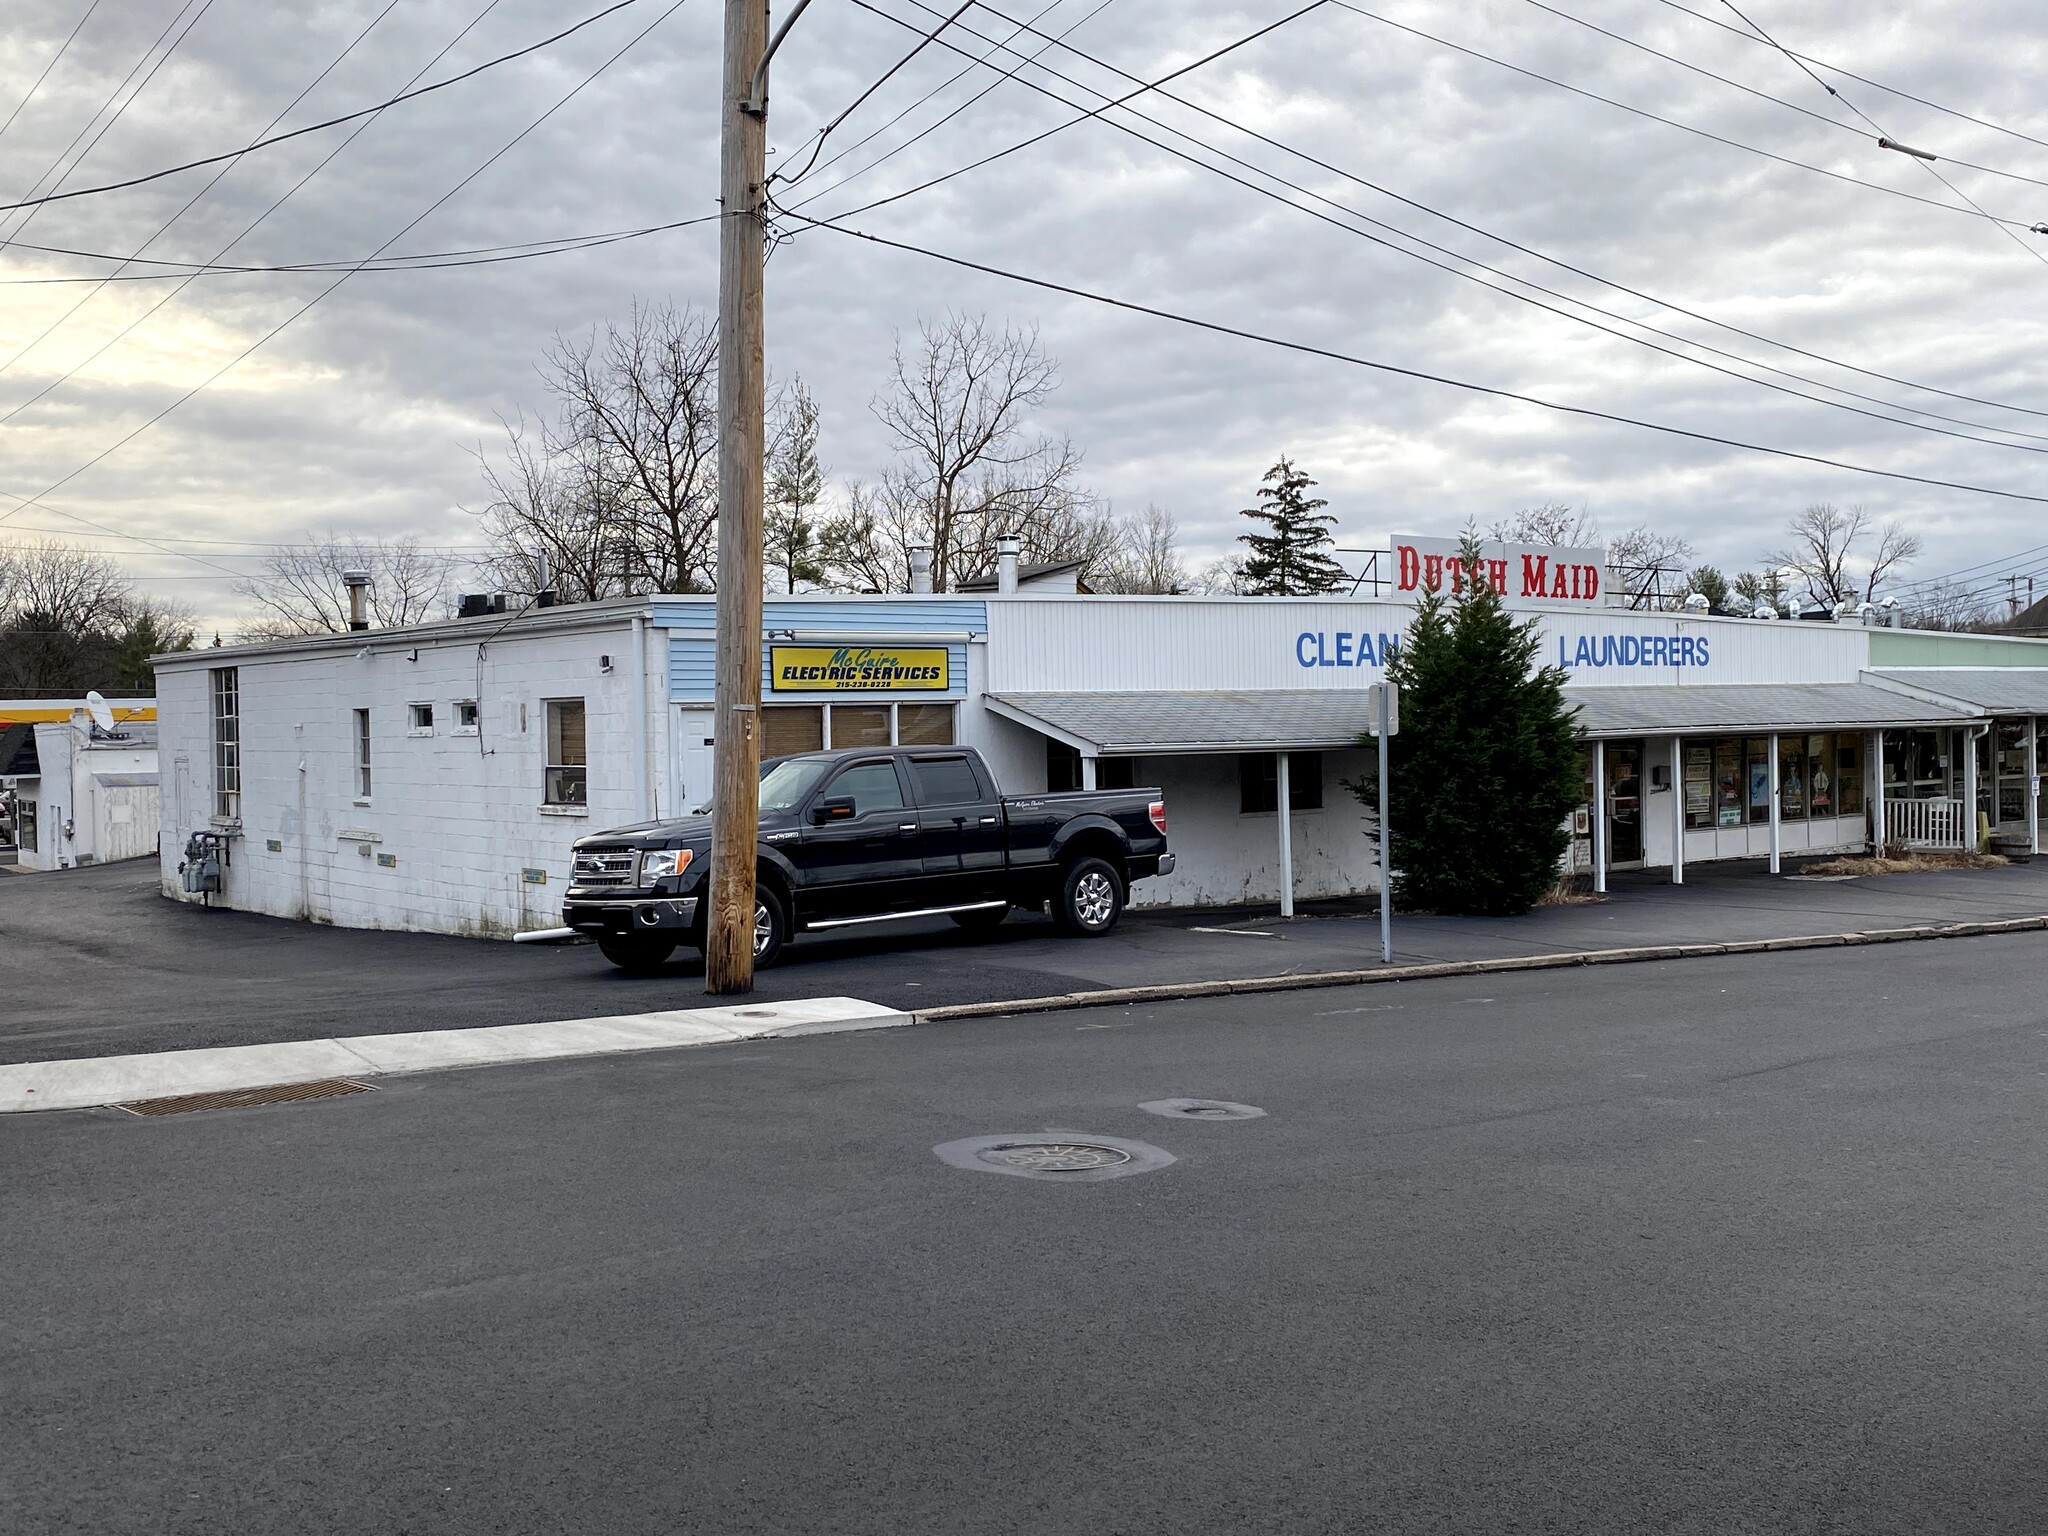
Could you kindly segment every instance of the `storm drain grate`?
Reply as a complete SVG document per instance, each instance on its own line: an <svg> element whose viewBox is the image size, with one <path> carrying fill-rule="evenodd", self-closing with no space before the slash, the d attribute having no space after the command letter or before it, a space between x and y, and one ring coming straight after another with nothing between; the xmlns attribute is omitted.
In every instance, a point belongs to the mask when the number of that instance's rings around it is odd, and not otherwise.
<svg viewBox="0 0 2048 1536"><path fill-rule="evenodd" d="M218 1109L248 1107L329 1098L372 1090L368 1085L344 1079L333 1079L248 1089L194 1094L125 1102L114 1106L138 1116L163 1116Z"/></svg>
<svg viewBox="0 0 2048 1536"><path fill-rule="evenodd" d="M992 1135L968 1138L939 1145L932 1150L942 1162L966 1170L1067 1183L1083 1183L1118 1178L1164 1167L1176 1161L1170 1152L1143 1142L1053 1128L1041 1134Z"/></svg>

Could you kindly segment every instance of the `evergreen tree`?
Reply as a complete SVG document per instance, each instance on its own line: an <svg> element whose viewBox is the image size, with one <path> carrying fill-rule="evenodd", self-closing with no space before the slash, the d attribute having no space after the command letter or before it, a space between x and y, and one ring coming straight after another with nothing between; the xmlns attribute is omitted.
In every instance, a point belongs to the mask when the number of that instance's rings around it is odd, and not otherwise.
<svg viewBox="0 0 2048 1536"><path fill-rule="evenodd" d="M1404 907L1449 913L1498 916L1526 911L1554 886L1569 838L1565 820L1582 800L1582 757L1558 667L1536 667L1542 641L1535 621L1516 623L1487 583L1466 580L1454 594L1426 593L1387 671L1400 690L1400 731L1389 744L1389 799L1396 902ZM1366 779L1349 785L1369 806L1377 806L1376 766Z"/></svg>
<svg viewBox="0 0 2048 1536"><path fill-rule="evenodd" d="M1321 511L1328 502L1304 494L1316 484L1283 456L1265 475L1258 495L1261 506L1243 509L1242 515L1267 525L1268 532L1242 534L1237 541L1248 545L1235 589L1249 595L1311 595L1335 591L1349 579L1330 553L1335 518Z"/></svg>
<svg viewBox="0 0 2048 1536"><path fill-rule="evenodd" d="M768 567L779 572L784 590L794 595L805 585L820 585L827 579L817 510L823 497L825 472L818 455L820 411L814 398L798 377L778 402L765 476L764 541Z"/></svg>

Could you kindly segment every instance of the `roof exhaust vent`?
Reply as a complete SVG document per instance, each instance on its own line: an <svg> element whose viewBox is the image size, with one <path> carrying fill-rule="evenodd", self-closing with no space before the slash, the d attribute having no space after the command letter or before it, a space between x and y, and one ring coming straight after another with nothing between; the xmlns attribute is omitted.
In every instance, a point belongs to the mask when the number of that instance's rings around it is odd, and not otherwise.
<svg viewBox="0 0 2048 1536"><path fill-rule="evenodd" d="M1021 540L1016 534L1004 534L997 539L998 559L998 582L997 589L999 594L1015 594L1018 588L1018 574Z"/></svg>
<svg viewBox="0 0 2048 1536"><path fill-rule="evenodd" d="M348 627L350 631L364 631L370 627L367 611L367 601L372 579L370 571L359 569L349 569L341 572L341 579L348 595L349 616Z"/></svg>
<svg viewBox="0 0 2048 1536"><path fill-rule="evenodd" d="M910 576L909 591L913 594L930 594L932 590L932 548L922 545L910 545L908 551Z"/></svg>

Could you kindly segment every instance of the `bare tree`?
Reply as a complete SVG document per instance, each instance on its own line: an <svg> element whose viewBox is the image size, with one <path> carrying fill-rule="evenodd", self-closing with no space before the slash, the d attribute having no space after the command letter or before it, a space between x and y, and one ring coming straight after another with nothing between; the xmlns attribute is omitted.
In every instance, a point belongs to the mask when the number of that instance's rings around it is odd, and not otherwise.
<svg viewBox="0 0 2048 1536"><path fill-rule="evenodd" d="M896 346L890 388L872 404L877 418L894 439L900 456L876 487L838 519L826 534L840 580L859 586L907 568L906 546L919 542L931 546L934 590L945 591L995 568L997 537L1008 532L1021 537L1027 559L1102 559L1110 546L1091 498L1078 486L1079 454L1067 439L1028 435L1023 418L1057 386L1056 367L1040 348L1035 330L993 329L985 318L953 315L937 322L921 322L915 347Z"/></svg>
<svg viewBox="0 0 2048 1536"><path fill-rule="evenodd" d="M1496 542L1543 545L1591 547L1601 542L1598 523L1588 512L1560 503L1546 503L1535 507L1522 509L1511 517L1497 521L1489 528L1489 537Z"/></svg>
<svg viewBox="0 0 2048 1536"><path fill-rule="evenodd" d="M1900 604L1899 619L1906 627L1924 630L1973 631L1996 627L1997 604L1977 590L1944 577L1918 589Z"/></svg>
<svg viewBox="0 0 2048 1536"><path fill-rule="evenodd" d="M798 376L778 394L771 416L767 462L764 535L768 566L779 574L784 591L795 594L804 585L819 585L827 579L821 554L818 509L824 495L825 471L818 454L820 415L817 403Z"/></svg>
<svg viewBox="0 0 2048 1536"><path fill-rule="evenodd" d="M576 341L557 335L541 367L543 387L556 403L556 418L531 435L523 420L509 425L502 463L481 459L490 500L479 516L498 553L494 568L530 579L542 554L563 593L580 598L655 591L707 591L716 577L716 327L690 309L635 304L624 327L608 323Z"/></svg>
<svg viewBox="0 0 2048 1536"><path fill-rule="evenodd" d="M40 696L75 695L94 688L107 692L146 693L154 685L149 656L190 647L193 637L190 613L178 602L141 595L111 556L63 543L29 542L0 546L0 695Z"/></svg>
<svg viewBox="0 0 2048 1536"><path fill-rule="evenodd" d="M1800 511L1788 525L1789 546L1766 558L1800 576L1811 599L1830 607L1860 597L1872 600L1884 579L1919 554L1922 542L1895 520L1876 527L1860 505L1843 509L1831 503L1816 503ZM1875 548L1864 553L1874 539Z"/></svg>
<svg viewBox="0 0 2048 1536"><path fill-rule="evenodd" d="M1607 543L1607 563L1611 577L1620 584L1632 609L1655 610L1676 607L1686 594L1686 574L1695 554L1690 542L1679 536L1658 533L1641 523Z"/></svg>
<svg viewBox="0 0 2048 1536"><path fill-rule="evenodd" d="M100 552L56 542L31 541L0 547L0 610L12 623L32 615L54 630L79 633L113 627L130 601L133 587L114 559Z"/></svg>
<svg viewBox="0 0 2048 1536"><path fill-rule="evenodd" d="M1102 568L1094 584L1102 592L1125 594L1177 594L1189 591L1193 582L1179 548L1179 528L1170 511L1150 503L1140 516L1117 523L1121 545Z"/></svg>
<svg viewBox="0 0 2048 1536"><path fill-rule="evenodd" d="M378 628L417 624L445 615L455 563L450 557L424 549L410 537L390 541L330 533L310 545L283 547L262 558L262 574L236 582L235 591L257 604L256 616L239 629L244 640L276 639L347 631L349 604L342 574L357 569L370 573L369 616Z"/></svg>

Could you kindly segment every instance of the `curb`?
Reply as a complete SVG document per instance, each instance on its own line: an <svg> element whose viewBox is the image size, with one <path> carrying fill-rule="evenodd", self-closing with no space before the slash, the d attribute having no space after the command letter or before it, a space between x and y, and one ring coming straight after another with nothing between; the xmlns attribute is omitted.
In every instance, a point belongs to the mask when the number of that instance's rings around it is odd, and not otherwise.
<svg viewBox="0 0 2048 1536"><path fill-rule="evenodd" d="M1847 947L1997 935L2048 930L2048 915L2018 918L1702 944L1647 946L1188 983L1114 988L1000 1002L964 1004L917 1010L914 1017L917 1023L994 1017L1223 996L1302 990L1475 975L1837 947Z"/></svg>

